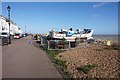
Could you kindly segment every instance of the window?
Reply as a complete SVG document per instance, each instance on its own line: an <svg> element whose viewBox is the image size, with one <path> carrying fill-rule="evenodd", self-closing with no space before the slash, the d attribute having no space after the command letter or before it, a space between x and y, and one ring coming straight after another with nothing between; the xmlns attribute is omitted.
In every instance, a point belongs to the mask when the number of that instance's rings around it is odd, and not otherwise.
<svg viewBox="0 0 120 80"><path fill-rule="evenodd" d="M3 35L7 35L7 33L0 33Z"/></svg>

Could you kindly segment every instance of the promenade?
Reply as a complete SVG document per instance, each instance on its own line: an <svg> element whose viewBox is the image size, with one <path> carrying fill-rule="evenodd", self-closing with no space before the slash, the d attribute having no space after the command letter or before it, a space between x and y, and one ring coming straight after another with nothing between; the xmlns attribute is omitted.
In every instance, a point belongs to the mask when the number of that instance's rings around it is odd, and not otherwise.
<svg viewBox="0 0 120 80"><path fill-rule="evenodd" d="M12 44L7 45L3 46L2 51L2 78L62 78L58 71L57 70L51 62L48 57L44 51L36 47L31 44L30 44L32 40L32 37L30 36L26 37L25 37L18 40L14 40L13 39Z"/></svg>

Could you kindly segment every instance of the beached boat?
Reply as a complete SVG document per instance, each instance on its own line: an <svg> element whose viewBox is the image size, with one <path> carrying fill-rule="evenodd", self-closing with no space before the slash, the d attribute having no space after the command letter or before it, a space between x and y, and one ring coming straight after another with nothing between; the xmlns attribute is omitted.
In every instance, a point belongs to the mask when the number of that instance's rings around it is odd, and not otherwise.
<svg viewBox="0 0 120 80"><path fill-rule="evenodd" d="M92 38L93 30L94 29L84 29L80 31L78 28L75 33L72 29L71 27L69 30L61 29L60 33L59 31L52 31L54 30L49 31L49 39L53 40L57 40L66 39L68 41L75 41L77 39L91 39Z"/></svg>

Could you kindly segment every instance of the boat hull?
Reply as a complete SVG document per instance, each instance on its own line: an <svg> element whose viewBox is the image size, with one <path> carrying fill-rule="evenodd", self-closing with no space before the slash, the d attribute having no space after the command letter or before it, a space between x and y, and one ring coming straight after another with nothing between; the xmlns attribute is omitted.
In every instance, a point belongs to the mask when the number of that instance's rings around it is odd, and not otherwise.
<svg viewBox="0 0 120 80"><path fill-rule="evenodd" d="M51 31L49 37L53 40L63 40L64 39L68 41L75 41L77 39L87 39L91 37L92 37L93 31L92 29L90 33L78 34L74 34L70 36L66 35L68 34L56 32L55 31Z"/></svg>

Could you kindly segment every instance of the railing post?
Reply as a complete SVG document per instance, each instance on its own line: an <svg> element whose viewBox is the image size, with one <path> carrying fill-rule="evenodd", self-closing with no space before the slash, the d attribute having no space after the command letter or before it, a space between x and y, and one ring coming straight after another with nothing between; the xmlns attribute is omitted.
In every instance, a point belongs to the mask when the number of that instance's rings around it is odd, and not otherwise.
<svg viewBox="0 0 120 80"><path fill-rule="evenodd" d="M50 49L49 44L49 40L47 41L48 43L48 51Z"/></svg>
<svg viewBox="0 0 120 80"><path fill-rule="evenodd" d="M70 41L69 42L69 50L71 48Z"/></svg>
<svg viewBox="0 0 120 80"><path fill-rule="evenodd" d="M43 44L43 40L41 35L41 46Z"/></svg>

